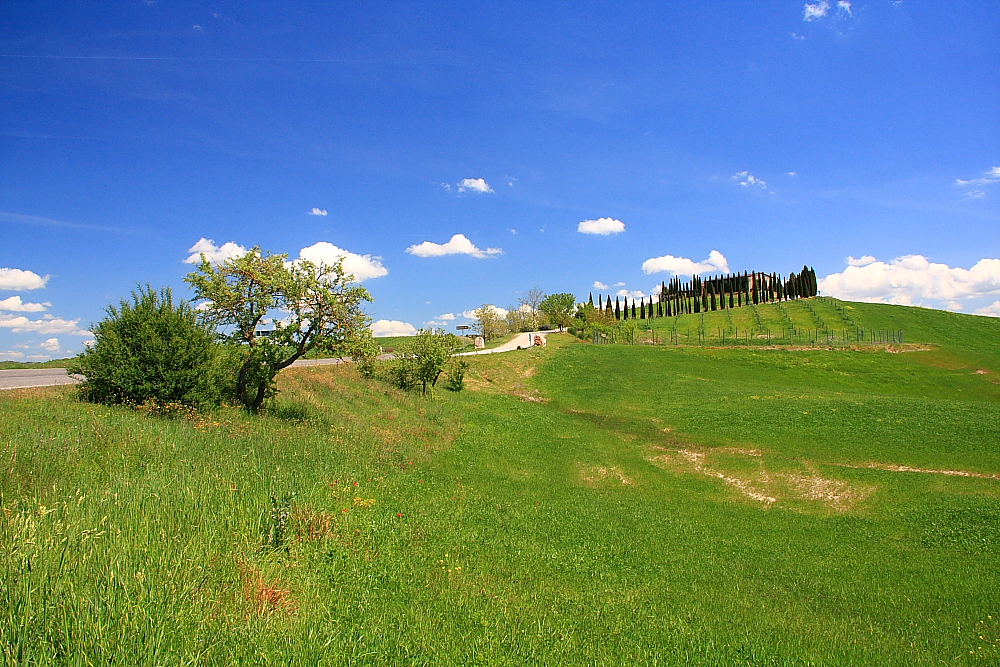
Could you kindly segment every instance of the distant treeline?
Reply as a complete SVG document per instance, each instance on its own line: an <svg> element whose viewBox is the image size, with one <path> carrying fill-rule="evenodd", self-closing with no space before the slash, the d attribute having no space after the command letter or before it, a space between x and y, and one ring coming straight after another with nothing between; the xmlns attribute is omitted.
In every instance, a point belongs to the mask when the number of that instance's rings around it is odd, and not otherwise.
<svg viewBox="0 0 1000 667"><path fill-rule="evenodd" d="M817 295L817 283L815 271L805 265L800 273L791 273L786 279L775 273L746 272L705 279L695 275L690 282L681 282L680 277L675 277L668 283L662 283L658 297L643 297L638 302L633 298L630 306L628 296L620 300L617 295L613 304L609 295L605 300L599 293L596 307L591 293L588 304L606 312L613 313L616 320L647 319L741 307L747 305L812 297Z"/></svg>

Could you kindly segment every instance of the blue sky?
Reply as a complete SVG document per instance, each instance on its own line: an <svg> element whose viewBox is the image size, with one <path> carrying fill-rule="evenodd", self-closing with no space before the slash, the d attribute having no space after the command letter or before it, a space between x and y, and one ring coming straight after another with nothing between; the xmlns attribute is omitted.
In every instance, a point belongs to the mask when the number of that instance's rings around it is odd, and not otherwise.
<svg viewBox="0 0 1000 667"><path fill-rule="evenodd" d="M647 294L675 271L759 270L787 272L812 264L830 294L1000 315L1000 17L992 3L898 1L671 3L204 3L141 0L103 3L8 2L0 28L0 356L10 359L38 359L78 352L90 323L139 284L170 285L184 298L190 248L252 247L322 257L346 251L375 298L369 310L383 333L438 322L459 324L462 313L487 302L505 308L526 290Z"/></svg>

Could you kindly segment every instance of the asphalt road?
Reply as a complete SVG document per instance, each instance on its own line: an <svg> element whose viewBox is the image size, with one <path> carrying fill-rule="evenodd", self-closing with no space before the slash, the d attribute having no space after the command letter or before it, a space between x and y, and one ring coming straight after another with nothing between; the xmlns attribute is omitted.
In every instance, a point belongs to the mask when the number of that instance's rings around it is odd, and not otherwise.
<svg viewBox="0 0 1000 667"><path fill-rule="evenodd" d="M83 378L79 376L69 375L64 368L52 368L50 369L30 369L0 370L0 390L78 384ZM521 334L513 340L497 348L472 352L462 354L485 354L508 351L528 346L528 334ZM319 366L344 363L350 361L340 358L330 358L326 359L300 359L293 363L293 367ZM378 359L391 359L395 357L390 354L379 355Z"/></svg>
<svg viewBox="0 0 1000 667"><path fill-rule="evenodd" d="M79 376L68 375L66 369L58 368L50 369L30 369L0 370L0 390L78 384L83 378ZM338 358L298 360L292 364L293 367L316 366L345 363L350 361ZM378 358L392 358L392 355L382 355Z"/></svg>
<svg viewBox="0 0 1000 667"><path fill-rule="evenodd" d="M49 369L30 369L0 370L0 390L34 387L74 384L80 383L82 377L69 375L65 368L53 368Z"/></svg>

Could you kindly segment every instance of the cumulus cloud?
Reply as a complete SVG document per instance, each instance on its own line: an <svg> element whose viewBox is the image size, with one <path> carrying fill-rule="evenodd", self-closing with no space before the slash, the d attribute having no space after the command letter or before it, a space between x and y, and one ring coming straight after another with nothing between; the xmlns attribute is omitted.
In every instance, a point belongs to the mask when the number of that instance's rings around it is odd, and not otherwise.
<svg viewBox="0 0 1000 667"><path fill-rule="evenodd" d="M845 14L848 16L853 16L852 11L852 3L847 0L838 0L837 4L839 13Z"/></svg>
<svg viewBox="0 0 1000 667"><path fill-rule="evenodd" d="M491 309L496 314L501 318L505 318L509 314L509 310L495 306L490 303L487 307ZM475 309L471 309L462 312L461 315L463 318L472 320L476 319Z"/></svg>
<svg viewBox="0 0 1000 667"><path fill-rule="evenodd" d="M445 313L438 316L434 319L446 321L451 321L456 319L456 315L452 313Z"/></svg>
<svg viewBox="0 0 1000 667"><path fill-rule="evenodd" d="M464 192L469 191L481 194L496 193L487 183L484 179L480 178L473 179L471 178L466 178L458 183L458 192Z"/></svg>
<svg viewBox="0 0 1000 667"><path fill-rule="evenodd" d="M15 351L5 351L0 353L0 361L19 361L24 359L25 355L24 353Z"/></svg>
<svg viewBox="0 0 1000 667"><path fill-rule="evenodd" d="M46 340L38 346L41 348L47 351L55 353L60 351L60 344L57 338L53 337Z"/></svg>
<svg viewBox="0 0 1000 667"><path fill-rule="evenodd" d="M616 296L635 298L642 298L647 296L645 293L639 290L634 290L620 289L616 294Z"/></svg>
<svg viewBox="0 0 1000 667"><path fill-rule="evenodd" d="M50 277L47 275L43 277L29 270L24 270L13 268L0 268L0 290L15 291L32 290L45 287Z"/></svg>
<svg viewBox="0 0 1000 667"><path fill-rule="evenodd" d="M806 3L803 12L803 21L813 21L825 17L830 7L829 2L822 0L817 3Z"/></svg>
<svg viewBox="0 0 1000 667"><path fill-rule="evenodd" d="M593 288L602 290L606 290L610 287L608 285L603 283L600 281L595 281L593 284Z"/></svg>
<svg viewBox="0 0 1000 667"><path fill-rule="evenodd" d="M221 246L216 246L213 240L202 237L198 242L188 249L188 253L193 253L185 259L183 263L195 264L200 263L202 253L210 263L218 265L229 259L239 257L247 253L247 249L239 245L232 241L226 243Z"/></svg>
<svg viewBox="0 0 1000 667"><path fill-rule="evenodd" d="M975 310L973 314L993 317L1000 317L1000 300L998 300L987 306Z"/></svg>
<svg viewBox="0 0 1000 667"><path fill-rule="evenodd" d="M757 178L752 174L745 170L735 174L730 178L739 182L739 185L744 187L757 186L766 189L767 185L765 181Z"/></svg>
<svg viewBox="0 0 1000 667"><path fill-rule="evenodd" d="M860 258L854 258L853 256L849 256L845 261L850 266L861 267L866 266L873 263L877 261L876 257L869 255L865 255Z"/></svg>
<svg viewBox="0 0 1000 667"><path fill-rule="evenodd" d="M0 316L0 328L9 328L15 333L32 332L42 334L65 334L92 337L92 333L78 327L79 319L68 320L47 315L39 320L30 320L24 316Z"/></svg>
<svg viewBox="0 0 1000 667"><path fill-rule="evenodd" d="M368 254L362 255L342 249L330 243L322 241L300 250L299 258L318 264L323 263L331 266L343 257L343 267L345 272L353 275L356 281L361 282L368 279L384 276L388 274L388 269L383 266L379 257Z"/></svg>
<svg viewBox="0 0 1000 667"><path fill-rule="evenodd" d="M663 272L668 272L674 275L691 275L709 273L730 273L730 268L727 260L718 250L712 250L707 259L697 263L691 259L669 255L648 259L642 265L642 270L647 274Z"/></svg>
<svg viewBox="0 0 1000 667"><path fill-rule="evenodd" d="M407 252L419 257L431 257L460 254L470 255L476 258L484 258L504 253L501 248L487 248L485 251L477 247L463 234L455 234L447 243L439 244L428 241L405 248Z"/></svg>
<svg viewBox="0 0 1000 667"><path fill-rule="evenodd" d="M623 233L626 227L622 221L608 217L592 220L587 220L581 221L578 225L578 232L584 234L607 235Z"/></svg>
<svg viewBox="0 0 1000 667"><path fill-rule="evenodd" d="M326 209L322 209L317 207L313 207L308 213L309 215L318 216L322 216L324 217L328 215L328 211Z"/></svg>
<svg viewBox="0 0 1000 667"><path fill-rule="evenodd" d="M26 302L22 302L20 296L13 296L6 299L0 300L0 311L21 312L41 312L46 310L46 308L51 306L51 302L36 303Z"/></svg>
<svg viewBox="0 0 1000 667"><path fill-rule="evenodd" d="M926 305L928 301L950 301L979 298L1000 293L1000 259L982 259L969 269L960 268L932 262L922 255L906 255L892 260L888 263L876 260L863 265L851 264L841 273L834 273L818 281L818 287L825 294L841 298L861 301L910 305Z"/></svg>
<svg viewBox="0 0 1000 667"><path fill-rule="evenodd" d="M413 325L406 322L382 319L375 322L371 327L373 337L406 336L411 336L416 334L417 330Z"/></svg>

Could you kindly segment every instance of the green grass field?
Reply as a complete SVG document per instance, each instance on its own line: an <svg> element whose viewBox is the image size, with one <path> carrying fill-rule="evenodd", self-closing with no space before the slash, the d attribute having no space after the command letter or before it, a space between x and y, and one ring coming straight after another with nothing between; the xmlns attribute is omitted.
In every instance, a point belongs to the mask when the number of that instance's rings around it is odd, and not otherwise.
<svg viewBox="0 0 1000 667"><path fill-rule="evenodd" d="M350 367L301 368L283 372L279 399L257 418L231 410L176 421L80 403L71 388L19 390L0 395L0 583L0 644L6 664L567 665L995 665L1000 657L1000 321L903 307L809 303L824 322L845 309L859 326L904 330L912 352L879 345L807 349L803 346L595 345L553 334L547 348L473 358L465 393L438 392L432 401L360 378ZM813 315L786 305L789 318ZM758 306L761 319L781 316Z"/></svg>

